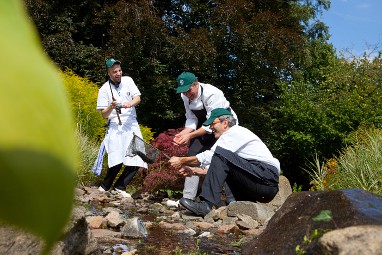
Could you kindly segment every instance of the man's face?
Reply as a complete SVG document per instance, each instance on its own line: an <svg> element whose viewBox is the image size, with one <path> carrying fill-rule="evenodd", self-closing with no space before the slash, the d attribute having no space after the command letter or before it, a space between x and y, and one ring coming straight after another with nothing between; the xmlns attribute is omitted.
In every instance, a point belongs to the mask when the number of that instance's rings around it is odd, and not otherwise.
<svg viewBox="0 0 382 255"><path fill-rule="evenodd" d="M114 83L119 84L121 82L122 72L121 66L118 64L114 64L112 67L108 68L108 73L109 77Z"/></svg>
<svg viewBox="0 0 382 255"><path fill-rule="evenodd" d="M210 129L213 131L215 138L219 138L228 128L228 120L226 119L222 120L222 121L218 118L214 118L216 119L210 124Z"/></svg>
<svg viewBox="0 0 382 255"><path fill-rule="evenodd" d="M186 96L189 100L193 100L197 97L198 93L199 84L198 82L194 82L190 87L188 91L184 92L181 93Z"/></svg>

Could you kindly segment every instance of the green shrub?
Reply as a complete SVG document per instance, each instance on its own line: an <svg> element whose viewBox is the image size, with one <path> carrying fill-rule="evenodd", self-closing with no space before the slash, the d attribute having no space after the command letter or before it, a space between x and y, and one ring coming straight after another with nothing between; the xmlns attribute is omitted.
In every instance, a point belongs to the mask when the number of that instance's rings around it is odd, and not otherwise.
<svg viewBox="0 0 382 255"><path fill-rule="evenodd" d="M78 167L77 172L78 183L85 186L89 186L93 184L100 179L100 178L93 173L92 168L95 161L97 157L99 148L99 144L91 140L82 132L76 130L77 147L79 148L79 163Z"/></svg>
<svg viewBox="0 0 382 255"><path fill-rule="evenodd" d="M360 188L379 195L382 195L382 136L382 130L375 128L362 128L351 134L348 139L350 142L348 146L341 151L338 157L332 158L321 164L316 156L315 162L311 164L311 169L305 170L309 173L311 180L312 190L330 190L337 189Z"/></svg>
<svg viewBox="0 0 382 255"><path fill-rule="evenodd" d="M140 130L142 134L142 136L144 140L144 141L149 142L153 140L154 132L151 131L151 128L145 126L139 125L140 126Z"/></svg>
<svg viewBox="0 0 382 255"><path fill-rule="evenodd" d="M80 77L70 70L68 69L60 73L69 97L72 112L74 117L77 124L77 128L88 137L91 141L98 141L103 139L106 129L105 125L107 122L96 108L99 87L94 83L85 78Z"/></svg>
<svg viewBox="0 0 382 255"><path fill-rule="evenodd" d="M382 196L382 130L377 128L360 128L358 131L351 135L351 145L345 148L337 159L338 163L337 169L328 180L329 187L332 189L360 188Z"/></svg>

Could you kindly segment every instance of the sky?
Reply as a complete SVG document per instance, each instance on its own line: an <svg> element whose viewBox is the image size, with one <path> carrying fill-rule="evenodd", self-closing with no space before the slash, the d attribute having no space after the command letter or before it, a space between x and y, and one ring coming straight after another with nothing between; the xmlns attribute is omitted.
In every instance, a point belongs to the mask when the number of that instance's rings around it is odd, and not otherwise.
<svg viewBox="0 0 382 255"><path fill-rule="evenodd" d="M331 0L330 10L323 12L321 20L329 27L329 32L331 36L328 42L332 43L337 52L349 50L354 56L363 56L364 52L368 53L378 45L378 50L382 50L382 0Z"/></svg>

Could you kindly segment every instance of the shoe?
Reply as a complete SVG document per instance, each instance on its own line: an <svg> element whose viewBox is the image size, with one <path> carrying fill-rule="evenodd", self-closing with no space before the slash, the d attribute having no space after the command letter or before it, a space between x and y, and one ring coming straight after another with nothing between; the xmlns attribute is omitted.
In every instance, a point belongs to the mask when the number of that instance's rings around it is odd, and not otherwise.
<svg viewBox="0 0 382 255"><path fill-rule="evenodd" d="M232 203L237 201L234 199L236 198L231 197L233 198L226 198L225 202L227 206L228 205Z"/></svg>
<svg viewBox="0 0 382 255"><path fill-rule="evenodd" d="M181 198L179 201L180 204L188 210L199 216L205 217L203 216L207 215L212 209L211 208L206 201L196 202L190 199L185 198Z"/></svg>
<svg viewBox="0 0 382 255"><path fill-rule="evenodd" d="M115 188L115 191L123 197L126 198L131 198L132 196L128 193L125 191Z"/></svg>
<svg viewBox="0 0 382 255"><path fill-rule="evenodd" d="M176 201L172 200L171 200L170 199L166 201L166 206L171 207L178 207L179 205L179 200Z"/></svg>
<svg viewBox="0 0 382 255"><path fill-rule="evenodd" d="M104 192L106 191L101 185L98 189L99 191Z"/></svg>

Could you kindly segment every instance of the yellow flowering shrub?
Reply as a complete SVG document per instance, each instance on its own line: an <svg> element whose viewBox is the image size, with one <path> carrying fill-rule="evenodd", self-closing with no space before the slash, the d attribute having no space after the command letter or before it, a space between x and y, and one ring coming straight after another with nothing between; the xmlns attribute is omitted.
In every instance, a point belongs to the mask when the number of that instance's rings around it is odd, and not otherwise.
<svg viewBox="0 0 382 255"><path fill-rule="evenodd" d="M97 85L86 78L81 77L77 75L71 70L67 69L61 73L61 77L68 93L70 101L71 109L76 121L77 127L80 131L82 133L86 134L91 140L96 141L102 140L106 130L106 125L107 121L102 117L100 113L96 108L97 99L99 87Z"/></svg>

